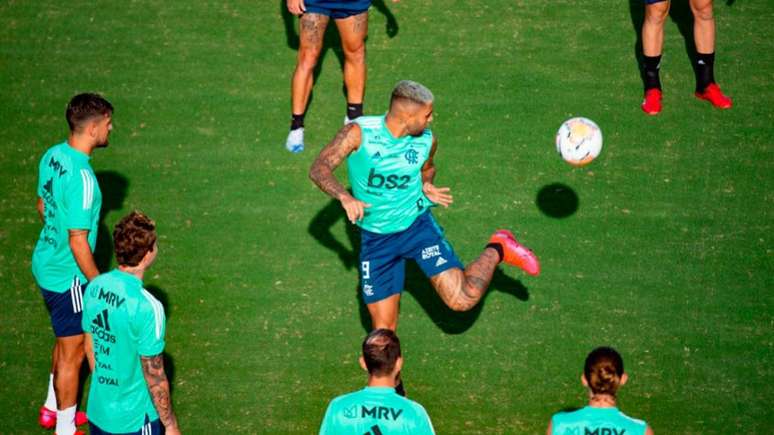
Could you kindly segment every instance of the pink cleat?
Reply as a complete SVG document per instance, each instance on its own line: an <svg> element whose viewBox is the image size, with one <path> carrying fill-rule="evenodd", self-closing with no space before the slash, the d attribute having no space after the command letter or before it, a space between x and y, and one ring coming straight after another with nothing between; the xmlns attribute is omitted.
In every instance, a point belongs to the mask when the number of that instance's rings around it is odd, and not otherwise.
<svg viewBox="0 0 774 435"><path fill-rule="evenodd" d="M49 409L44 406L42 406L39 411L39 417L38 421L39 425L45 429L54 429L56 425L57 417L57 412ZM88 418L85 412L81 411L77 411L75 417L75 425L80 426L88 423Z"/></svg>
<svg viewBox="0 0 774 435"><path fill-rule="evenodd" d="M520 268L530 275L535 276L539 275L540 271L540 265L538 260L534 253L529 249L525 247L518 242L510 231L506 230L498 230L490 238L489 243L499 243L503 250L503 262Z"/></svg>

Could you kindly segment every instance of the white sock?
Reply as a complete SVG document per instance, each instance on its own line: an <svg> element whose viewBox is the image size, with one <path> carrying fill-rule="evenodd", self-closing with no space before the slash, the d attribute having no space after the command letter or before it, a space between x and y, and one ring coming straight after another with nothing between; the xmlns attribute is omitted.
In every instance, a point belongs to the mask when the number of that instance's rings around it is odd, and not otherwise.
<svg viewBox="0 0 774 435"><path fill-rule="evenodd" d="M76 406L74 405L70 407L63 410L57 410L57 420L55 433L58 435L73 435L76 430L75 421Z"/></svg>
<svg viewBox="0 0 774 435"><path fill-rule="evenodd" d="M49 409L49 410L53 411L57 410L57 405L55 392L53 382L53 374L50 374L47 397L44 404L45 408Z"/></svg>

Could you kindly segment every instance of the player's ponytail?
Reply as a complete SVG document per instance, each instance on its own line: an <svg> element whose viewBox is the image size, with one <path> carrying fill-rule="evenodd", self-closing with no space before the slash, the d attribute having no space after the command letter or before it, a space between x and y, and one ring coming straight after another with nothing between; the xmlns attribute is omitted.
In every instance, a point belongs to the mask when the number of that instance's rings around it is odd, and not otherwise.
<svg viewBox="0 0 774 435"><path fill-rule="evenodd" d="M615 396L619 386L624 370L623 361L620 355L615 349L608 347L599 347L591 352L586 359L584 369L584 375L593 394L607 394Z"/></svg>

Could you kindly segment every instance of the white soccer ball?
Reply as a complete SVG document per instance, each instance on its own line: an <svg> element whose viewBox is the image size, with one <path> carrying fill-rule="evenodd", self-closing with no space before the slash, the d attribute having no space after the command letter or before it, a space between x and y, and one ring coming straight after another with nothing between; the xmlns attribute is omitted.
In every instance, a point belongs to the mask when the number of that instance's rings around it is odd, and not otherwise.
<svg viewBox="0 0 774 435"><path fill-rule="evenodd" d="M599 155L601 151L603 140L601 131L597 124L588 118L580 117L576 117L567 120L560 127L556 135L556 147L557 151L564 160L571 165L577 167L581 167L587 165Z"/></svg>

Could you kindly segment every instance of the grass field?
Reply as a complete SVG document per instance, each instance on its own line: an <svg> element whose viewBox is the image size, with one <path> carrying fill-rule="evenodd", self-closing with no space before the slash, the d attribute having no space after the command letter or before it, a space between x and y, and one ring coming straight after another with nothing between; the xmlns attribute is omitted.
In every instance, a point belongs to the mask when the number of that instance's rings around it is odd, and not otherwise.
<svg viewBox="0 0 774 435"><path fill-rule="evenodd" d="M584 356L596 345L609 344L622 351L631 380L620 394L620 409L648 421L657 433L774 433L774 238L774 2L767 0L718 1L715 5L718 40L716 77L736 106L722 112L692 97L694 81L683 34L691 28L684 1L676 0L666 31L663 66L664 112L649 118L639 110L642 90L635 57L641 1L569 0L403 1L371 9L366 113L383 113L393 83L406 77L425 83L436 95L434 130L439 140L437 185L452 187L454 206L434 212L462 260L473 260L494 228L509 227L542 258L543 274L533 279L508 266L496 275L492 290L476 310L462 315L447 311L417 268L409 268L399 327L406 360L404 377L410 397L426 406L438 433L541 433L553 411L585 403L579 379ZM357 297L356 241L339 208L315 188L305 175L318 150L340 127L344 112L337 40L332 27L307 118L307 152L294 156L283 149L289 114L289 80L296 58L294 22L283 12L284 1L4 1L0 3L0 336L0 433L40 433L35 416L44 398L53 341L47 314L29 269L31 254L40 227L34 207L37 162L47 147L67 137L64 108L71 95L85 91L103 92L116 108L111 146L92 158L106 200L97 257L104 271L110 264L109 234L118 218L132 209L142 209L159 223L161 253L145 283L165 304L168 316L167 351L175 406L184 433L314 433L331 398L365 384L355 358L369 321ZM564 118L582 115L597 121L606 136L601 158L585 169L569 168L554 152L553 135ZM397 36L387 35L387 22L397 22Z"/></svg>

